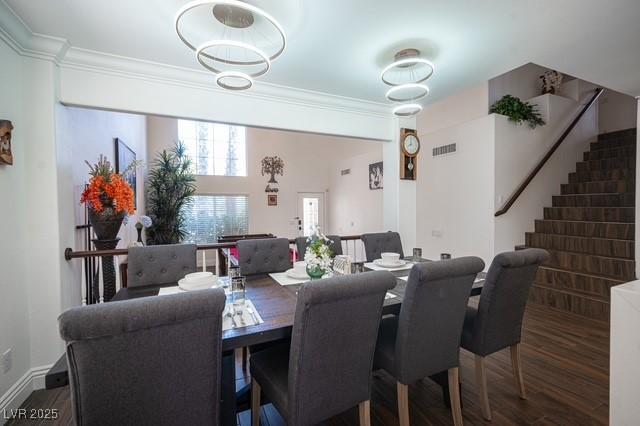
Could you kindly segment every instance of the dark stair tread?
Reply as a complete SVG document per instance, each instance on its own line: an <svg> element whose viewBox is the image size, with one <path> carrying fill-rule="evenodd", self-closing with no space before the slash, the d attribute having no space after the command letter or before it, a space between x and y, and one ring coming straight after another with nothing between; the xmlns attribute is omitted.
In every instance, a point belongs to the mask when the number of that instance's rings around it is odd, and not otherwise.
<svg viewBox="0 0 640 426"><path fill-rule="evenodd" d="M635 207L545 207L543 211L543 219L581 221L598 222L610 222L633 223L635 220Z"/></svg>
<svg viewBox="0 0 640 426"><path fill-rule="evenodd" d="M617 168L635 170L635 158L624 157L620 158L615 158L603 159L584 161L576 163L576 171L601 170L605 170Z"/></svg>
<svg viewBox="0 0 640 426"><path fill-rule="evenodd" d="M592 150L583 153L583 161L601 160L605 159L618 158L635 158L636 154L636 149L635 145L628 145L620 147L604 148Z"/></svg>
<svg viewBox="0 0 640 426"><path fill-rule="evenodd" d="M559 273L564 273L583 277L596 279L610 281L616 285L625 284L623 283L629 282L624 280L596 274L592 273L576 271L562 268L557 266L541 265L538 269L543 269Z"/></svg>
<svg viewBox="0 0 640 426"><path fill-rule="evenodd" d="M546 249L550 254L550 259L542 265L564 269L568 269L583 273L621 280L629 281L635 279L635 261L632 259L627 259L609 256L604 256L553 249ZM571 265L571 260L578 261L579 265ZM570 262L564 263L565 260Z"/></svg>
<svg viewBox="0 0 640 426"><path fill-rule="evenodd" d="M610 314L610 304L608 301L589 297L568 291L565 291L534 285L529 294L528 303L545 306L545 309L552 309L584 316L594 320L609 322Z"/></svg>
<svg viewBox="0 0 640 426"><path fill-rule="evenodd" d="M569 173L568 179L568 183L589 183L596 182L617 181L622 180L631 182L635 180L635 171L629 169L617 168L616 169L581 171Z"/></svg>
<svg viewBox="0 0 640 426"><path fill-rule="evenodd" d="M635 242L629 240L563 235L535 232L526 232L525 237L526 245L547 250L554 250L581 255L592 255L602 257L610 257L631 260L635 259ZM538 242L537 239L543 239Z"/></svg>
<svg viewBox="0 0 640 426"><path fill-rule="evenodd" d="M578 195L601 194L612 194L635 193L635 180L629 179L618 179L616 180L604 180L581 182L561 184L560 187L561 191L560 195Z"/></svg>
<svg viewBox="0 0 640 426"><path fill-rule="evenodd" d="M552 195L552 207L635 207L635 192L615 193L617 192L609 193L590 193L568 194Z"/></svg>
<svg viewBox="0 0 640 426"><path fill-rule="evenodd" d="M579 236L590 237L611 238L612 235L617 236L612 239L619 239L633 241L635 240L635 223L613 222L577 221L566 220L536 219L534 223L535 232L547 233L556 235Z"/></svg>
<svg viewBox="0 0 640 426"><path fill-rule="evenodd" d="M637 141L635 137L626 137L622 138L617 138L613 139L590 142L590 150L597 150L602 149L622 147L631 146L635 146Z"/></svg>
<svg viewBox="0 0 640 426"><path fill-rule="evenodd" d="M609 132L603 133L598 135L598 141L612 139L627 137L633 137L637 135L637 128L630 128Z"/></svg>
<svg viewBox="0 0 640 426"><path fill-rule="evenodd" d="M590 300L609 304L611 299L607 297L584 292L579 290L553 287L543 283L536 282L534 282L534 286L540 288L557 292L568 294L582 298Z"/></svg>

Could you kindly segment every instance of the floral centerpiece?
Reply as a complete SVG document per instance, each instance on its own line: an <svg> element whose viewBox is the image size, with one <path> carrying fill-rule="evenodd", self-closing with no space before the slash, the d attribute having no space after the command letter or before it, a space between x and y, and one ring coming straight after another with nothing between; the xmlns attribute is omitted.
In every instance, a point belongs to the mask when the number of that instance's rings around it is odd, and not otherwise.
<svg viewBox="0 0 640 426"><path fill-rule="evenodd" d="M135 213L133 189L123 177L136 166L135 162L121 174L115 173L110 162L101 154L98 161L95 165L85 161L89 167L91 177L88 185L82 193L81 202L88 206L89 214L89 219L99 240L114 240L126 215Z"/></svg>
<svg viewBox="0 0 640 426"><path fill-rule="evenodd" d="M321 233L319 227L317 227L315 233L308 237L307 242L307 247L304 259L307 264L306 269L307 273L311 279L320 279L326 272L330 270L332 262L333 252L330 246L334 242Z"/></svg>

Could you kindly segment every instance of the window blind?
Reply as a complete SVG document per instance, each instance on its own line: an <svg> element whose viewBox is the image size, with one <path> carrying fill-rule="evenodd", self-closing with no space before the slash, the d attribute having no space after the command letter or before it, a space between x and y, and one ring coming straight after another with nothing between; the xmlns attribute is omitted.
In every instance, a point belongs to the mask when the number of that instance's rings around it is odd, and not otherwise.
<svg viewBox="0 0 640 426"><path fill-rule="evenodd" d="M248 196L244 195L195 195L186 210L185 215L186 227L189 232L185 242L201 244L217 243L217 238L222 235L248 234Z"/></svg>

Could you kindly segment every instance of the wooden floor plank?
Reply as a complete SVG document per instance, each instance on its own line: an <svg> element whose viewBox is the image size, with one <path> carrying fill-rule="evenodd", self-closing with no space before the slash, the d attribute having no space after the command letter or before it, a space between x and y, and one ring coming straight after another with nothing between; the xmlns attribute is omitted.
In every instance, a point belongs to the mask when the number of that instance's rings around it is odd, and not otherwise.
<svg viewBox="0 0 640 426"><path fill-rule="evenodd" d="M462 414L466 425L600 425L608 423L609 347L609 329L606 323L536 305L529 305L525 315L521 353L527 400L521 400L515 390L510 357L508 348L486 358L488 391L492 409L493 421L487 422L482 419L475 382L473 355L461 349ZM411 385L409 391L411 425L452 425L451 413L444 404L439 386L427 379ZM396 381L385 372L375 375L371 401L371 417L373 425L398 426ZM48 391L42 390L33 392L24 404L24 408L55 408L59 410L59 418L57 422L9 421L8 425L72 425L69 391L65 388ZM275 408L271 404L261 407L261 425L278 426L286 424ZM358 425L357 406L323 423L332 426ZM240 360L238 356L237 387L250 381L249 373L241 371ZM239 413L238 422L242 425L250 425L250 411Z"/></svg>

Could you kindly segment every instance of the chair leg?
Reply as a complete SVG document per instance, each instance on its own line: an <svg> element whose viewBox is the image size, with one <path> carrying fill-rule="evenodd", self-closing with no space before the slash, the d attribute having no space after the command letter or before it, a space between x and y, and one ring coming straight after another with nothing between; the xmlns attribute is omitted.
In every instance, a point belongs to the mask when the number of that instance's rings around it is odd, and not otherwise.
<svg viewBox="0 0 640 426"><path fill-rule="evenodd" d="M409 407L408 386L397 381L397 396L398 402L399 424L401 426L410 426L409 415Z"/></svg>
<svg viewBox="0 0 640 426"><path fill-rule="evenodd" d="M245 373L247 369L248 353L248 349L247 347L243 347L242 350L242 369Z"/></svg>
<svg viewBox="0 0 640 426"><path fill-rule="evenodd" d="M476 379L478 390L480 396L480 400L483 417L487 420L491 420L491 411L488 397L486 375L484 357L478 356L480 355L475 355L475 371Z"/></svg>
<svg viewBox="0 0 640 426"><path fill-rule="evenodd" d="M260 414L261 400L260 402L261 394L261 388L257 381L252 378L251 389L251 422L252 426L260 426Z"/></svg>
<svg viewBox="0 0 640 426"><path fill-rule="evenodd" d="M457 367L448 370L448 382L449 386L450 402L453 419L454 426L462 426L463 424L460 395L459 376L459 370Z"/></svg>
<svg viewBox="0 0 640 426"><path fill-rule="evenodd" d="M520 344L517 344L510 346L511 357L513 372L516 383L516 385L520 398L524 400L526 397L525 387L523 378L521 361L520 352Z"/></svg>
<svg viewBox="0 0 640 426"><path fill-rule="evenodd" d="M359 418L360 426L371 426L370 413L370 400L368 400L360 403L358 407L359 407Z"/></svg>

